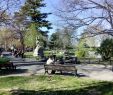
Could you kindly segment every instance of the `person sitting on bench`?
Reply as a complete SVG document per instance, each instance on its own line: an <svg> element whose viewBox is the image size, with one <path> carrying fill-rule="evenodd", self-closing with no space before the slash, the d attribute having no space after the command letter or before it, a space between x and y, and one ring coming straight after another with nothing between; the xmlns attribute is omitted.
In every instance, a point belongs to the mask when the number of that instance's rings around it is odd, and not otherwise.
<svg viewBox="0 0 113 95"><path fill-rule="evenodd" d="M47 61L46 64L49 65L49 64L53 64L54 62L53 56L50 56Z"/></svg>
<svg viewBox="0 0 113 95"><path fill-rule="evenodd" d="M54 60L53 56L50 56L47 61L46 63L47 65L54 64ZM51 74L55 74L55 71L53 70L52 69Z"/></svg>

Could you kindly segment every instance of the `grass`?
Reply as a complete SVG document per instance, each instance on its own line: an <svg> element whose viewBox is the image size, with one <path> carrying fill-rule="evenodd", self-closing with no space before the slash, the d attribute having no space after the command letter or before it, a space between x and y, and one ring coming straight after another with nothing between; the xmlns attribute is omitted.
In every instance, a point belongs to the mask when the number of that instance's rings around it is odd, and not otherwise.
<svg viewBox="0 0 113 95"><path fill-rule="evenodd" d="M33 52L25 52L24 55L26 58L35 58L33 56Z"/></svg>
<svg viewBox="0 0 113 95"><path fill-rule="evenodd" d="M58 75L52 76L46 76L40 75L42 76L30 76L12 77L8 77L0 78L0 95L113 95L113 82L99 81L92 80L81 78L74 77L70 76L56 76ZM16 90L11 90L11 89L15 89Z"/></svg>
<svg viewBox="0 0 113 95"><path fill-rule="evenodd" d="M45 57L49 57L50 55L54 54L58 57L60 57L64 55L63 53L59 53L63 51L61 50L44 50L44 55ZM33 53L34 52L25 52L24 56L27 58L34 58ZM69 52L70 56L72 54L73 54L72 50L70 50ZM74 50L73 49L73 51L74 51ZM72 56L73 56L74 55L72 55Z"/></svg>

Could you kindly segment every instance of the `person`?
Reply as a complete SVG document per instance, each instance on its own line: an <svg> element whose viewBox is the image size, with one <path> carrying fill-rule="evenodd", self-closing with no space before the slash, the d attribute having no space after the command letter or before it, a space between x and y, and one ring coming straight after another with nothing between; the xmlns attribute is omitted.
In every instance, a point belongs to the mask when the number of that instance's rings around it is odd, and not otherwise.
<svg viewBox="0 0 113 95"><path fill-rule="evenodd" d="M46 64L49 65L49 64L53 64L54 62L53 56L50 56L47 61Z"/></svg>
<svg viewBox="0 0 113 95"><path fill-rule="evenodd" d="M24 51L22 49L21 54L21 58L24 58Z"/></svg>
<svg viewBox="0 0 113 95"><path fill-rule="evenodd" d="M18 56L18 52L17 49L14 49L14 55L17 59Z"/></svg>
<svg viewBox="0 0 113 95"><path fill-rule="evenodd" d="M47 61L46 63L47 65L52 64L54 64L55 60L54 61L54 56L50 56ZM51 74L55 74L55 72L57 71L53 70L52 69Z"/></svg>
<svg viewBox="0 0 113 95"><path fill-rule="evenodd" d="M56 62L56 55L53 55L54 62Z"/></svg>

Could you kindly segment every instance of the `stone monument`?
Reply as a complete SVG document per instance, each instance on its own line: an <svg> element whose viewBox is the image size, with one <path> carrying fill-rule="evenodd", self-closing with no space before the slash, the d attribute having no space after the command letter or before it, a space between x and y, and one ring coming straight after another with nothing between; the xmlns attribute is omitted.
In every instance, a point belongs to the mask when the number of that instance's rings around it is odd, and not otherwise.
<svg viewBox="0 0 113 95"><path fill-rule="evenodd" d="M33 53L33 55L34 57L39 56L42 58L44 56L43 51L43 49L39 41L39 38L37 36L36 41L36 47Z"/></svg>

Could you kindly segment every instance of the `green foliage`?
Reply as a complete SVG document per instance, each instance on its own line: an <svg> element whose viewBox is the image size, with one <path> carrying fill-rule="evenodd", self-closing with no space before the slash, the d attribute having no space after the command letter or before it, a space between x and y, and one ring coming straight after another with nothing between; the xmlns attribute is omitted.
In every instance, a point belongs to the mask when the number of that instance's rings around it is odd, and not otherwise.
<svg viewBox="0 0 113 95"><path fill-rule="evenodd" d="M5 57L0 57L0 64L2 64L6 63L10 61L10 59Z"/></svg>
<svg viewBox="0 0 113 95"><path fill-rule="evenodd" d="M56 32L51 35L49 45L50 49L66 49L66 50L74 48L73 47L72 42L72 38L74 37L72 37L74 34L73 30L66 27L62 29L57 29Z"/></svg>
<svg viewBox="0 0 113 95"><path fill-rule="evenodd" d="M112 39L106 38L108 39L103 40L99 48L97 48L97 53L99 53L102 57L103 60L109 60L113 55L113 39Z"/></svg>
<svg viewBox="0 0 113 95"><path fill-rule="evenodd" d="M44 5L43 0L26 0L25 4L22 8L23 11L25 15L29 18L30 18L32 24L33 22L36 26L35 29L39 31L37 32L39 32L43 33L44 32L39 29L43 27L44 27L48 29L52 28L49 26L51 26L51 22L50 24L49 21L46 20L47 16L51 13L41 13L40 9L43 7L45 7L45 3Z"/></svg>
<svg viewBox="0 0 113 95"><path fill-rule="evenodd" d="M34 52L25 52L24 54L25 58L34 58L33 53Z"/></svg>
<svg viewBox="0 0 113 95"><path fill-rule="evenodd" d="M51 49L59 49L64 46L63 45L61 38L60 40L60 35L57 31L56 33L53 33L50 38L49 47Z"/></svg>
<svg viewBox="0 0 113 95"><path fill-rule="evenodd" d="M51 54L52 56L53 52L48 50L49 51L45 50L47 51L44 51L44 55L47 59Z"/></svg>
<svg viewBox="0 0 113 95"><path fill-rule="evenodd" d="M35 25L33 24L32 23L28 31L26 31L24 41L25 39L25 44L26 46L35 47L36 43L36 38L38 34L38 33L35 28Z"/></svg>
<svg viewBox="0 0 113 95"><path fill-rule="evenodd" d="M45 30L51 29L51 24L50 22L46 20L47 16L51 13L43 13L41 12L41 8L45 7L45 4L42 2L45 0L26 0L25 4L23 5L25 6L22 6L21 10L23 14L27 17L29 21L28 22L28 27L27 27L29 31L27 31L25 35L26 35L25 39L25 43L27 46L31 45L29 46L33 46L35 47L36 43L36 39L38 36L41 43L42 41L42 44L45 48L46 46L46 39L48 31L42 31L42 28L47 29Z"/></svg>
<svg viewBox="0 0 113 95"><path fill-rule="evenodd" d="M80 41L75 52L75 55L78 57L88 57L88 51L89 49L87 45L84 40L85 39L80 39Z"/></svg>
<svg viewBox="0 0 113 95"><path fill-rule="evenodd" d="M86 51L84 50L79 50L75 52L76 56L80 58L83 57L87 56L86 55Z"/></svg>

